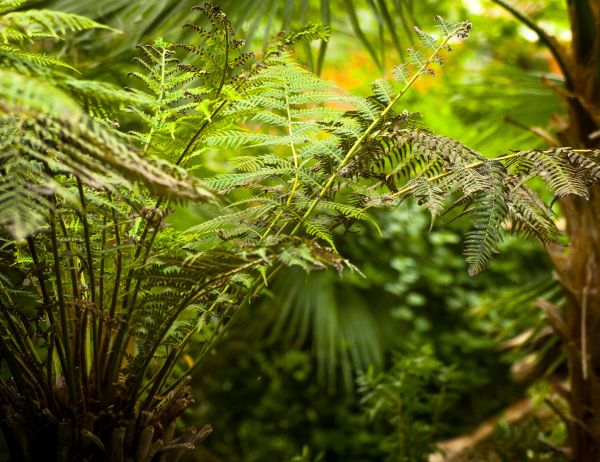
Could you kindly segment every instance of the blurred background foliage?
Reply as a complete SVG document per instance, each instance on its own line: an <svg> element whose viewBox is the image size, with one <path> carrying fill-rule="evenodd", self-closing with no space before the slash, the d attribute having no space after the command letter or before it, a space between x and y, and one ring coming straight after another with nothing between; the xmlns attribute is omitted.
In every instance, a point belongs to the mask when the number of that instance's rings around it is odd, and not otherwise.
<svg viewBox="0 0 600 462"><path fill-rule="evenodd" d="M529 363L553 361L555 372L562 366L551 335L545 335L541 311L532 304L537 296L555 291L546 255L535 243L507 239L502 254L487 271L475 278L468 277L461 253L461 223L446 215L432 225L428 215L410 202L393 211L379 214L382 236L374 228L352 229L338 247L363 272L322 273L286 272L272 286L272 295L246 313L219 349L207 361L193 383L197 405L188 422L211 422L215 430L196 458L205 461L399 461L425 461L435 442L465 433L530 392L541 409L552 391L538 382L526 372L518 384L510 376ZM492 0L215 0L227 12L249 49L258 50L273 34L315 21L332 28L330 40L297 49L298 56L309 68L350 91L366 94L371 81L387 74L401 59L414 38L413 26L431 30L436 13L451 20L468 18L473 24L472 38L450 59L443 74L421 81L403 102L412 111L421 111L425 125L490 155L549 144L553 114L563 110L550 86L562 79L555 62L533 34ZM186 32L180 28L198 0L158 0L150 2L127 0L51 0L34 2L44 7L87 15L124 32L84 34L59 46L83 74L127 85L115 70L129 67L135 46L161 36L180 41ZM562 435L558 420L545 414L544 419L530 418L522 425L500 424L486 443L501 460L561 460L552 448ZM569 38L564 0L516 0L511 2L562 40ZM537 340L536 348L507 349L507 342L524 333ZM178 210L171 220L173 227L208 211L198 208ZM207 151L203 169L219 170L228 159L216 159ZM193 350L183 358L191 362Z"/></svg>

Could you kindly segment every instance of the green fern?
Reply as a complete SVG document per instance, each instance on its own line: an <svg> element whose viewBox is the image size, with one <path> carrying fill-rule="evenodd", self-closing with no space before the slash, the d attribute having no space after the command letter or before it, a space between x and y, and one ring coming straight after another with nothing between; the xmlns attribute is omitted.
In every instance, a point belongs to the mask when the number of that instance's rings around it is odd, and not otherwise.
<svg viewBox="0 0 600 462"><path fill-rule="evenodd" d="M307 271L354 268L334 247L340 233L355 229L358 221L374 224L368 209L395 205L406 196L414 196L435 215L462 205L473 226L466 238L466 256L471 274L483 269L497 249L504 225L549 242L556 234L549 208L534 198L526 183L539 175L559 194L584 194L597 179L597 153L566 149L518 152L490 160L458 143L421 128L415 115L396 109L399 101L417 79L433 74L454 38L468 35L470 23L450 25L440 20L439 39L420 33L424 48L411 50L409 63L395 72L396 82L377 82L369 99L351 98L294 62L289 46L298 40L323 36L323 30L312 26L276 39L259 58L244 54L229 20L219 8L206 3L196 9L208 18L209 27L186 26L199 37L199 44L171 44L161 39L140 48L128 95L107 85L85 83L34 63L7 59L9 69L0 67L0 224L7 265L26 272L37 324L15 314L27 309L13 300L26 288L13 284L0 286L0 347L16 382L0 381L0 393L8 398L7 427L24 428L24 416L32 416L32 442L46 428L88 428L94 444L72 448L84 458L96 457L104 446L107 460L116 455L150 461L160 449L175 456L209 432L188 430L174 441L175 420L192 404L188 379L246 309L285 267L298 266ZM182 232L166 224L174 202L212 203L203 210L212 217ZM31 39L93 25L70 18L30 13L22 17L33 22ZM198 159L211 149L242 154L223 174L196 179L189 171L203 172ZM193 365L187 370L179 359L193 340L198 341ZM129 133L105 116L115 116L127 105ZM23 331L34 332L36 345L20 344ZM87 412L102 415L102 425L82 421ZM16 37L7 45L29 53L25 41ZM346 113L331 106L336 102L353 105ZM4 12L19 2L3 2ZM34 365L31 375L21 365ZM41 17L55 22L44 27Z"/></svg>

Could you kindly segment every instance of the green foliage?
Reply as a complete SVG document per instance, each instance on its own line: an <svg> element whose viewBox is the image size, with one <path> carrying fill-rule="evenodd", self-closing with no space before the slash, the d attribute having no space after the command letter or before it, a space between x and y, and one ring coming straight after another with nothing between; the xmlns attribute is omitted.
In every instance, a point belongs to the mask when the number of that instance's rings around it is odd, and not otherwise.
<svg viewBox="0 0 600 462"><path fill-rule="evenodd" d="M0 47L0 60L6 65L32 72L39 72L39 68L60 66L74 70L71 66L58 58L24 48L25 44L33 43L42 39L61 39L67 33L107 27L83 16L57 11L28 9L17 11L28 0L3 0L0 4L0 39L2 43Z"/></svg>
<svg viewBox="0 0 600 462"><path fill-rule="evenodd" d="M411 461L426 461L431 453L435 452L434 440L440 416L452 387L452 371L446 367L433 357L430 349L425 348L412 354L403 354L396 359L393 366L385 373L376 373L372 368L363 375L358 378L358 390L361 395L361 403L365 408L367 416L372 420L389 427L388 436L381 443L388 460Z"/></svg>
<svg viewBox="0 0 600 462"><path fill-rule="evenodd" d="M472 217L473 230L467 234L466 252L471 274L482 270L499 244L501 227L510 219L515 228L548 240L554 238L549 208L533 200L525 183L537 175L546 179L557 195L573 194L586 197L588 187L599 179L593 165L599 153L567 149L517 152L490 161L466 147L421 128L412 113L397 111L396 105L417 79L433 75L451 41L469 35L470 22L449 24L438 18L441 33L437 40L418 31L424 48L410 50L408 66L401 67L399 83L377 81L369 99L349 97L296 64L289 51L294 42L324 37L323 29L312 26L276 38L259 58L245 53L222 9L206 3L197 8L211 26L187 26L200 43L171 44L161 38L141 47L130 77L140 85L127 94L102 83L79 82L50 67L63 63L27 48L26 41L94 27L95 23L75 16L33 11L2 14L11 35L4 38L18 51L4 50L7 57L0 71L1 184L0 191L3 263L20 277L2 276L0 349L12 379L0 381L3 424L17 458L56 443L68 457L91 457L105 451L108 460L126 456L149 461L163 451L177 458L211 431L190 429L174 440L175 422L192 402L189 379L238 318L271 284L282 268L297 266L305 270L354 268L336 249L334 231L352 232L361 221L377 227L367 210L396 204L412 194L436 214L452 199L451 208L465 206L464 214ZM235 171L199 179L189 172L202 169L202 157L207 151L260 150L260 156L238 158ZM210 203L217 216L182 231L170 228L166 219L176 202ZM197 356L181 366L185 348L199 337ZM122 123L106 119L127 105L128 112ZM71 441L65 435L84 427L87 437ZM337 108L336 104L350 105L348 112ZM373 378L376 389L386 381ZM516 159L526 160L511 170Z"/></svg>
<svg viewBox="0 0 600 462"><path fill-rule="evenodd" d="M475 278L469 277L459 247L466 223L445 224L442 218L428 234L428 217L410 200L394 210L377 211L374 215L381 228L383 238L372 227L353 234L334 233L339 251L359 265L365 276L346 270L340 275L330 271L306 273L301 269L282 272L270 288L272 295L241 317L215 355L208 356L194 382L195 396L204 404L190 413L189 420L197 425L209 420L216 430L197 459L213 455L225 460L287 460L307 444L313 456L324 453L326 461L363 460L382 460L386 455L379 443L393 434L384 422L367 421L354 393L356 374L375 363L377 370L388 370L390 350L411 351L406 345L432 344L436 361L453 366L452 391L438 420L436 441L471 431L474 422L483 421L522 396L524 386L511 383L509 357L497 348L532 324L544 329L543 316L533 304L524 311L523 299L506 287L521 286L547 273L548 265L541 250L533 243L510 237L502 245L503 258L496 259L489 269ZM484 310L472 310L488 300L498 302ZM501 310L514 301L510 310Z"/></svg>

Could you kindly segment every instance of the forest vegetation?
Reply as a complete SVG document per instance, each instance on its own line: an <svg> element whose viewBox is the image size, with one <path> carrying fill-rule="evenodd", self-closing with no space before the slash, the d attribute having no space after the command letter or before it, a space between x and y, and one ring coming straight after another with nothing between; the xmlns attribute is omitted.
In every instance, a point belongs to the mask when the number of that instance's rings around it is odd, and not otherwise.
<svg viewBox="0 0 600 462"><path fill-rule="evenodd" d="M592 0L488 1L467 2L379 0L161 2L65 0L0 0L0 454L8 461L445 461L481 460L600 461L600 250L600 4Z"/></svg>

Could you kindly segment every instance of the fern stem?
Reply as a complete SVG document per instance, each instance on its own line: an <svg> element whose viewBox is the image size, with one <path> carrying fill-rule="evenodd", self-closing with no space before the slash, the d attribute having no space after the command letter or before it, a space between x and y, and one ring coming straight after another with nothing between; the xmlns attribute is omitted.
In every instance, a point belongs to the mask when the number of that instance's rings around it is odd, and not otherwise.
<svg viewBox="0 0 600 462"><path fill-rule="evenodd" d="M35 349L31 349L29 345L24 340L29 338L24 334L23 329L19 327L4 304L0 303L0 307L6 321L6 326L11 334L10 338L14 343L15 349L23 358L26 361L35 365L34 370L38 371L39 358L35 352Z"/></svg>
<svg viewBox="0 0 600 462"><path fill-rule="evenodd" d="M19 364L15 356L7 345L3 335L0 335L0 354L7 363L20 393L24 395L32 413L35 413L36 408L33 397L32 397L30 388L25 380L23 376L23 369Z"/></svg>
<svg viewBox="0 0 600 462"><path fill-rule="evenodd" d="M299 169L298 156L293 138L293 133L292 118L290 110L290 104L288 86L286 84L286 91L285 95L287 120L287 124L288 134L290 138L290 148L292 153L295 170L295 176L293 185L284 208L280 209L268 227L262 235L258 243L260 243L268 236L270 232L279 220L283 214L285 209L289 208L300 183L299 178Z"/></svg>
<svg viewBox="0 0 600 462"><path fill-rule="evenodd" d="M85 354L85 339L86 325L85 327L86 318L79 288L79 283L74 254L70 241L68 230L62 215L58 215L58 221L64 237L64 243L68 256L69 272L71 280L71 287L73 296L74 318L75 325L73 331L73 366L74 370L79 370L80 373L73 376L79 381L75 382L79 389L86 380L85 365L86 361Z"/></svg>
<svg viewBox="0 0 600 462"><path fill-rule="evenodd" d="M406 93L419 77L454 36L454 34L449 34L436 48L430 56L422 63L418 69L406 83L405 85L391 101L381 113L369 126L361 136L356 140L338 166L334 172L330 176L318 195L309 206L307 210L293 229L291 235L296 234L303 224L310 216L315 209L328 192L338 177L341 171L352 159L364 142L380 124L397 103Z"/></svg>
<svg viewBox="0 0 600 462"><path fill-rule="evenodd" d="M78 189L81 208L81 216L86 254L88 274L89 276L89 289L91 304L91 320L92 350L91 354L94 364L94 377L98 385L99 357L98 330L98 323L96 313L97 306L96 301L96 291L93 256L91 242L91 237L87 215L87 205L81 180L77 176L76 180ZM82 374L87 375L87 368L83 368ZM84 344L87 345L87 343L84 336ZM86 354L84 350L83 354L85 358Z"/></svg>
<svg viewBox="0 0 600 462"><path fill-rule="evenodd" d="M34 239L30 236L27 237L27 242L29 250L34 266L34 273L37 279L40 286L44 308L44 310L47 310L50 304L50 300L48 295L48 291L46 286L46 282L43 269L40 264L36 249Z"/></svg>
<svg viewBox="0 0 600 462"><path fill-rule="evenodd" d="M140 413L145 410L151 405L153 400L163 383L166 377L170 371L173 364L178 356L179 347L175 347L171 349L167 358L157 373L154 379L154 383L142 405L139 410Z"/></svg>
<svg viewBox="0 0 600 462"><path fill-rule="evenodd" d="M130 390L131 396L137 397L129 402L134 405L139 394L142 380L149 365L156 351L172 326L184 309L196 300L199 296L203 295L206 288L210 288L210 290L214 290L214 284L220 280L225 280L234 275L254 267L263 261L262 259L256 259L241 266L219 275L216 277L204 282L186 297L173 311L170 317L163 324L159 334L142 360L141 366L138 372L134 378Z"/></svg>
<svg viewBox="0 0 600 462"><path fill-rule="evenodd" d="M102 398L103 406L107 403L110 397L114 375L116 358L116 353L115 349L119 336L120 328L113 344L113 348L109 350L111 341L110 328L107 326L106 334L101 340L101 354L102 366L106 365L104 377L104 387ZM120 286L122 269L122 259L121 242L118 217L115 210L112 209L114 234L117 251L117 256L115 264L115 276L111 299L111 304L109 309L108 320L109 323L115 321L118 298Z"/></svg>
<svg viewBox="0 0 600 462"><path fill-rule="evenodd" d="M97 328L97 348L94 353L97 357L97 361L95 361L95 379L96 393L98 393L100 389L100 381L101 369L100 369L104 331L104 285L106 265L105 257L107 237L108 213L104 212L103 216L102 229L100 246L101 252L99 256L100 260L99 275L98 302L98 308L99 314Z"/></svg>
<svg viewBox="0 0 600 462"><path fill-rule="evenodd" d="M70 347L69 331L68 326L66 307L64 299L64 289L62 279L62 270L60 266L60 261L56 225L56 213L54 209L50 209L50 231L53 257L53 261L56 289L59 311L60 322L65 363L66 370L64 371L68 389L69 399L73 405L75 402L75 382L73 364L72 351ZM56 207L56 201L54 201L54 207Z"/></svg>
<svg viewBox="0 0 600 462"><path fill-rule="evenodd" d="M118 218L115 210L113 208L112 212L114 235L115 240L117 257L115 263L115 273L114 284L111 296L111 304L109 310L109 320L114 320L118 298L122 268L122 260L121 241Z"/></svg>
<svg viewBox="0 0 600 462"><path fill-rule="evenodd" d="M468 164L463 167L469 169L476 168L483 165L489 161L500 161L507 160L518 157L522 157L529 154L526 151L524 152L518 152L511 154L506 155L487 160L478 161ZM413 188L413 186L408 186L397 191L389 196L390 199L394 199L400 196L410 192ZM446 171L434 176L424 179L428 182L436 181L445 177L451 174L451 171ZM592 152L592 149L578 149L576 150L571 150L571 152Z"/></svg>
<svg viewBox="0 0 600 462"><path fill-rule="evenodd" d="M244 310L251 302L262 290L265 286L265 281L262 276L259 276L253 285L254 289L245 296L237 307L227 323L225 323L225 316L229 310L223 315L219 324L201 351L194 360L194 363L185 373L172 383L169 386L163 393L167 393L176 388L185 377L193 375L197 371L206 355L215 348L231 328ZM278 264L266 277L267 283L283 268L284 264ZM218 326L222 326L221 330Z"/></svg>
<svg viewBox="0 0 600 462"><path fill-rule="evenodd" d="M29 235L26 239L34 267L34 272L39 284L42 297L42 311L47 314L50 327L49 342L46 363L46 384L48 401L49 405L54 404L57 409L52 388L52 359L54 340L56 325L51 308L51 302L49 296L43 269L39 259L33 238ZM66 364L63 350L58 346L57 353L62 366L66 369Z"/></svg>

